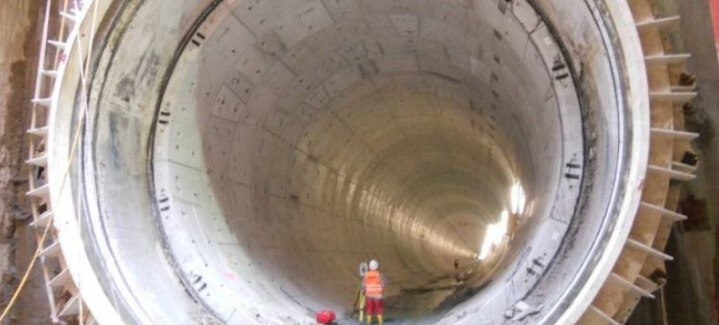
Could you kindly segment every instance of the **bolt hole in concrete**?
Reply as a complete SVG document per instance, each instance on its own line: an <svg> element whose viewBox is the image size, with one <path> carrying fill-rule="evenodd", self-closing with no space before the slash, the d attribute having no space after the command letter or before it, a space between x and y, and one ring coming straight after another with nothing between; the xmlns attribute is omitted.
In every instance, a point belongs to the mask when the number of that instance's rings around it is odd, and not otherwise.
<svg viewBox="0 0 719 325"><path fill-rule="evenodd" d="M113 60L100 59L103 82L95 81L96 106L111 108L93 113L96 122L89 129L93 165L108 161L111 168L87 172L92 189L88 217L108 279L102 284L120 294L115 306L127 322L191 323L208 317L230 324L306 324L315 310L331 308L348 315L359 285L358 263L376 258L389 281L386 303L388 319L413 323L472 324L505 320L517 303L536 308L544 296L560 301L567 277L556 276L542 283L543 276L564 242L582 192L594 215L574 234L590 233L562 253L561 275L576 271L598 233L614 186L614 177L595 181L597 196L584 186L587 117L598 113L597 123L617 124L620 104L608 55L597 55L584 65L585 69L604 69L602 74L583 73L583 105L558 40L532 6L524 1L310 1L306 0L200 1L149 0L117 14L118 42L106 46ZM594 151L606 154L591 172L613 172L617 166L618 128L608 127L594 132ZM589 8L547 1L567 23L585 21L595 13ZM588 24L576 30L579 46L602 38L597 26ZM137 78L130 103L114 100L125 95L113 86L128 78ZM148 151L136 150L148 142Z"/></svg>

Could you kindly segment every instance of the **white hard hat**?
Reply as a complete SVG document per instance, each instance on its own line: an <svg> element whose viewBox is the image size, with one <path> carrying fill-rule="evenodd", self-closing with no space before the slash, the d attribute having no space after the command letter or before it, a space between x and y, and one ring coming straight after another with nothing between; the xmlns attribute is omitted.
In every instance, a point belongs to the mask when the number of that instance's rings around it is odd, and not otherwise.
<svg viewBox="0 0 719 325"><path fill-rule="evenodd" d="M377 270L379 266L379 263L375 260L374 259L370 261L369 266L370 270Z"/></svg>

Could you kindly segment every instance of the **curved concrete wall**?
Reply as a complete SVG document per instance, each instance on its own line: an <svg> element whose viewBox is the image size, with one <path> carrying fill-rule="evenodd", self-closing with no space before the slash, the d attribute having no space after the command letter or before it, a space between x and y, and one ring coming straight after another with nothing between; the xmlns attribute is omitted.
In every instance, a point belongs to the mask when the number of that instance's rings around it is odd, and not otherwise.
<svg viewBox="0 0 719 325"><path fill-rule="evenodd" d="M522 321L553 323L563 315L582 313L571 301L606 251L606 242L632 211L633 193L625 187L636 178L647 153L629 145L640 141L647 128L635 122L644 118L641 105L629 111L628 100L643 86L632 66L633 55L617 41L615 18L628 9L611 4L609 8L590 2L569 5L555 1L309 1L146 1L114 7L117 11L107 15L110 27L99 52L92 88L90 121L85 134L81 191L85 249L93 271L118 318L127 323L194 323L210 317L231 324L306 323L314 310L325 307L347 310L357 289L357 263L376 257L390 281L387 303L393 317L450 324L499 323L522 300L538 311ZM506 247L484 262L475 259L487 229L509 205L509 190L516 181L527 191L530 203L525 214L514 215ZM67 105L54 117L58 124L73 118L72 105ZM71 134L57 127L56 143Z"/></svg>

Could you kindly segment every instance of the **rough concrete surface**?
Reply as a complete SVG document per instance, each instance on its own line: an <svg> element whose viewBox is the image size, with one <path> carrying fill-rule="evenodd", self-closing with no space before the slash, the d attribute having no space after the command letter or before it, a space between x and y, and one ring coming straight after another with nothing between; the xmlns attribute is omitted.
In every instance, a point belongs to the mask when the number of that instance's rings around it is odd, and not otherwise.
<svg viewBox="0 0 719 325"><path fill-rule="evenodd" d="M717 285L716 280L717 214L719 210L719 157L716 129L719 122L719 67L713 33L711 12L707 1L679 1L678 13L682 16L682 35L684 51L692 54L688 69L696 76L699 95L687 111L687 125L689 129L701 134L700 139L694 144L699 153L701 165L697 174L698 178L687 186L686 192L702 199L707 199L708 230L689 232L678 231L677 235L680 239L676 247L686 255L684 274L693 282L699 297L696 305L687 310L679 310L679 314L669 318L675 323L684 321L681 315L690 313L689 310L695 310L698 314L699 322L691 324L716 324L719 320L716 309L716 301ZM685 277L680 276L681 282L686 283Z"/></svg>
<svg viewBox="0 0 719 325"><path fill-rule="evenodd" d="M42 13L40 1L0 1L0 273L2 277L1 302L4 307L14 291L18 282L34 253L35 247L34 233L26 226L29 215L22 193L26 191L26 172L22 165L26 155L24 149L25 131L27 127L31 97L34 90L37 52L38 47L37 36L39 31L37 21ZM48 324L48 308L45 296L44 285L38 267L31 274L30 283L3 324Z"/></svg>

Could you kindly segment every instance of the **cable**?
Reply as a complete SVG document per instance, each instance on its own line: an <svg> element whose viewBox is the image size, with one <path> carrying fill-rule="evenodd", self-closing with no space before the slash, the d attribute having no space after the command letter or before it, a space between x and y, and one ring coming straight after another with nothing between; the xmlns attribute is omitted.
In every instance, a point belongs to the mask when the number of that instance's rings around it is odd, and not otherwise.
<svg viewBox="0 0 719 325"><path fill-rule="evenodd" d="M30 263L23 277L11 299L0 316L0 323L7 315L7 314L14 304L20 292L21 292L38 257L43 248L42 244L45 240L53 223L54 215L52 213L49 217L46 225L33 258ZM84 120L82 118L78 125L74 136L70 154L70 159L75 156L80 133L84 124ZM69 174L70 167L74 164L70 161L63 172L60 188L59 197L65 188L65 184Z"/></svg>
<svg viewBox="0 0 719 325"><path fill-rule="evenodd" d="M43 248L42 244L45 240L53 223L54 214L51 214L48 218L48 220L42 235L40 238L35 254L21 280L16 290L8 304L5 308L0 316L0 323L6 316L9 311L15 303L27 280L31 271ZM81 125L85 124L81 122L78 126L73 141L70 155L71 159L75 155L81 129ZM65 183L67 179L72 162L70 162L63 173L61 185L59 194L61 194L65 187Z"/></svg>
<svg viewBox="0 0 719 325"><path fill-rule="evenodd" d="M77 43L80 50L78 57L78 65L80 72L82 91L82 97L83 115L79 118L87 125L89 125L89 113L87 87L87 71L89 70L90 62L90 58L92 58L92 45L95 35L95 25L97 17L97 13L98 5L93 1L90 5L94 7L92 16L88 51L87 55L83 59L82 50L83 49L82 40L79 34L76 34ZM84 324L84 314L82 301L79 301L79 307L78 320L79 324ZM76 281L76 285L79 292L81 288L81 271L78 271ZM81 239L82 236L82 222L78 222L78 232ZM77 206L81 206L79 202L83 197L79 194L77 197L78 202ZM75 6L77 11L81 10L75 0ZM80 122L77 126L83 126Z"/></svg>
<svg viewBox="0 0 719 325"><path fill-rule="evenodd" d="M48 220L42 234L38 240L38 246L33 257L28 266L17 288L13 294L10 300L3 310L2 314L0 314L0 322L2 322L14 305L27 282L30 274L43 249L43 245L53 224L54 214L51 214L48 218ZM82 115L80 118L74 134L69 157L69 161L61 177L61 182L58 197L63 193L70 169L73 164L73 159L76 154L80 136L85 120L84 116L86 115L87 109L81 110ZM55 206L56 202L52 202L51 207ZM87 102L83 101L84 105L87 106ZM84 89L85 80L83 80L83 87ZM46 145L46 150L48 150Z"/></svg>

